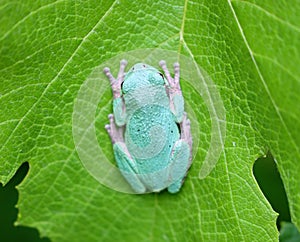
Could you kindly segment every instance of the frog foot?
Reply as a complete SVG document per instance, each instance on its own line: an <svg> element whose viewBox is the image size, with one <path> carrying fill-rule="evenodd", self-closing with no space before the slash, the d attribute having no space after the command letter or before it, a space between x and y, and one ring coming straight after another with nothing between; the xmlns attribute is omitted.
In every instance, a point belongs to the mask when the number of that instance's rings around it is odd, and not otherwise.
<svg viewBox="0 0 300 242"><path fill-rule="evenodd" d="M162 59L159 63L159 64L163 70L165 74L165 76L168 82L170 88L169 92L174 93L182 94L181 93L181 88L179 83L180 75L180 66L178 62L175 62L174 65L174 78L172 78L168 69L165 61L163 60Z"/></svg>
<svg viewBox="0 0 300 242"><path fill-rule="evenodd" d="M190 127L190 121L187 117L187 113L185 111L183 114L183 119L181 123L180 122L181 136L180 138L187 142L190 148L190 160L192 157L192 137Z"/></svg>
<svg viewBox="0 0 300 242"><path fill-rule="evenodd" d="M110 69L111 68L105 67L103 70L104 74L106 75L110 82L113 93L114 98L117 98L121 96L121 84L123 83L125 74L125 68L127 64L127 61L123 59L123 60L120 61L120 66L117 78L116 78L111 74Z"/></svg>
<svg viewBox="0 0 300 242"><path fill-rule="evenodd" d="M106 129L110 137L113 144L117 142L124 142L124 126L122 127L118 127L115 122L113 114L109 114L108 116L110 124L105 125L105 129Z"/></svg>

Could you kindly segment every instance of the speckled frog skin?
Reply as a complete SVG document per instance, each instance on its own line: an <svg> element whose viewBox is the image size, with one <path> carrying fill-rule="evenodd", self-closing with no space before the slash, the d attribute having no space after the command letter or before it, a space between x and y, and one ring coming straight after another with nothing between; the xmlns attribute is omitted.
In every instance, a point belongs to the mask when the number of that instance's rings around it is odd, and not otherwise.
<svg viewBox="0 0 300 242"><path fill-rule="evenodd" d="M184 102L179 82L179 63L174 63L174 78L172 78L164 61L159 62L165 75L161 73L155 68L142 63L135 64L125 75L126 60L122 60L120 64L120 69L117 78L113 77L109 69L105 67L104 72L110 81L113 93L113 114L109 115L110 124L105 126L112 141L115 158L118 166L122 174L136 193L158 192L166 188L171 193L179 192L191 163L192 141L190 130L190 123L184 110Z"/></svg>

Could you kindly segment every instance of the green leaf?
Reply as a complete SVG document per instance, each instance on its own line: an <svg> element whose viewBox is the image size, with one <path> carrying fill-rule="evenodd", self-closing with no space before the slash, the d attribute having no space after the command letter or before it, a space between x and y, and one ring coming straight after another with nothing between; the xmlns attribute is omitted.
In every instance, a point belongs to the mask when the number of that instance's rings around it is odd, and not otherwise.
<svg viewBox="0 0 300 242"><path fill-rule="evenodd" d="M282 242L296 242L300 241L300 234L296 227L291 223L285 222L282 223L282 229L281 227L279 241Z"/></svg>
<svg viewBox="0 0 300 242"><path fill-rule="evenodd" d="M7 183L22 162L28 161L30 165L29 173L19 188L20 196L18 206L20 213L18 224L37 227L42 236L46 236L54 241L278 241L278 232L276 228L276 214L262 194L252 174L252 165L256 159L270 151L276 160L287 193L293 223L300 229L300 162L300 120L299 97L300 83L300 33L299 18L300 4L297 0L229 1L123 1L49 1L10 1L2 0L0 6L0 182ZM167 193L136 195L120 193L102 185L83 167L76 150L72 133L72 119L74 103L81 86L95 68L118 54L143 48L156 48L175 51L190 58L205 71L216 85L226 110L226 137L223 151L215 167L207 177L199 180L199 172L209 149L212 125L208 108L198 90L183 80L182 85L186 103L195 113L196 121L191 124L200 129L200 141L194 152L195 156L191 170L180 193L173 195ZM106 91L103 95L98 106L96 126L99 144L107 158L112 159L112 150L104 126L107 122L106 116L111 110L111 91ZM99 80L104 85L109 85L108 80Z"/></svg>

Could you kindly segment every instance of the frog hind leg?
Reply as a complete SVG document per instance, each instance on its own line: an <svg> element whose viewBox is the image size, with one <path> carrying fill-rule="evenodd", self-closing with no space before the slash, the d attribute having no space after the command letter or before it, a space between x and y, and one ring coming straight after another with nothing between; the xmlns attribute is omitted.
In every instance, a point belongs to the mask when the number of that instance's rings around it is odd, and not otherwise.
<svg viewBox="0 0 300 242"><path fill-rule="evenodd" d="M191 165L192 155L192 138L190 130L190 122L187 116L184 112L182 124L180 122L181 134L181 139L176 142L173 147L170 160L170 164L169 175L172 182L170 186L168 186L168 191L171 193L175 193L179 191L183 183L187 173Z"/></svg>
<svg viewBox="0 0 300 242"><path fill-rule="evenodd" d="M189 163L190 149L188 143L181 139L175 143L172 152L170 159L169 176L169 180L171 181L171 185L168 186L168 191L171 193L175 193L179 191L181 187L188 169L189 167Z"/></svg>
<svg viewBox="0 0 300 242"><path fill-rule="evenodd" d="M119 169L123 176L131 186L136 193L145 193L146 189L146 188L137 175L138 171L138 169L135 162L132 158L128 150L124 141L124 126L122 127L118 127L115 123L114 117L111 113L108 117L110 122L109 124L105 126L106 129L110 137L113 144L113 148L116 161Z"/></svg>
<svg viewBox="0 0 300 242"><path fill-rule="evenodd" d="M125 144L125 143L118 142L113 145L114 154L119 169L123 176L131 186L133 190L137 193L144 193L146 192L146 188L144 184L142 183L137 174L138 172L135 161L132 159Z"/></svg>

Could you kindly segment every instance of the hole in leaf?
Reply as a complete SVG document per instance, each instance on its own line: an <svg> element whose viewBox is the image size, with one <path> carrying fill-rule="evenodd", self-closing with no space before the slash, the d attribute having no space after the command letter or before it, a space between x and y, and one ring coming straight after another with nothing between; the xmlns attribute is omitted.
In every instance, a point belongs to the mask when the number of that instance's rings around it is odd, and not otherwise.
<svg viewBox="0 0 300 242"><path fill-rule="evenodd" d="M264 195L271 205L274 211L276 211L279 215L276 222L278 230L280 230L281 225L280 225L283 221L287 222L291 221L289 208L286 194L284 186L276 165L274 159L270 153L266 157L262 157L256 160L253 167L253 172L257 182L260 188Z"/></svg>
<svg viewBox="0 0 300 242"><path fill-rule="evenodd" d="M40 238L38 230L34 228L23 226L14 226L14 222L16 221L18 213L16 206L18 199L18 191L15 187L20 184L23 180L27 174L29 169L29 163L25 161L19 168L9 182L4 186L0 182L0 212L1 216L0 217L0 241L20 241L24 242L28 241L33 242L50 242L49 238Z"/></svg>

